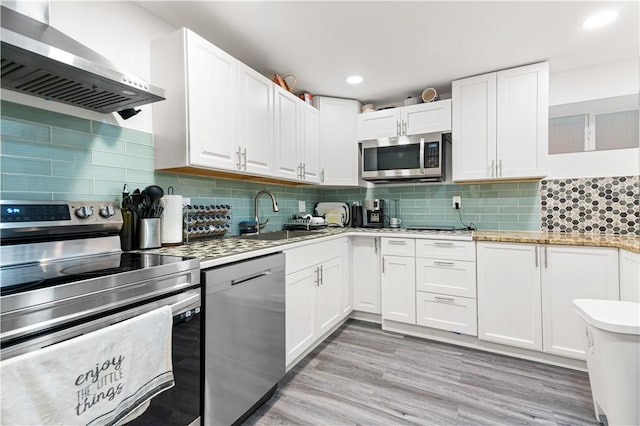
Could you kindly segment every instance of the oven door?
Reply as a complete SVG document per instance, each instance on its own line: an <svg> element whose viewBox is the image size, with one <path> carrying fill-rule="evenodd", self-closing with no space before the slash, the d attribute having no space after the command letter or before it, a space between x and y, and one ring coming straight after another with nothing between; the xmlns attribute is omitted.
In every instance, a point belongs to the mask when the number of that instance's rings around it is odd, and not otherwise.
<svg viewBox="0 0 640 426"><path fill-rule="evenodd" d="M79 324L77 322L67 327L61 327L40 333L36 336L22 338L3 346L0 353L3 360L61 342L85 334L89 333L167 305L171 306L173 315L172 342L172 360L175 386L153 398L147 410L140 416L126 424L135 426L144 425L175 425L184 426L201 424L203 386L200 379L202 368L202 335L201 288L192 288L176 294L132 306L123 307Z"/></svg>

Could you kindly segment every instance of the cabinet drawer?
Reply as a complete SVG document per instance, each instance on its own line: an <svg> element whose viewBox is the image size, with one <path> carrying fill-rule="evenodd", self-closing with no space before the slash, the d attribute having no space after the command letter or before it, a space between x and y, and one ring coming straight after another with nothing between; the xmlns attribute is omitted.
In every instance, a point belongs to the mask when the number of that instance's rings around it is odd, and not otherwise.
<svg viewBox="0 0 640 426"><path fill-rule="evenodd" d="M417 324L419 325L475 336L477 336L477 308L475 299L448 296L417 291L416 304Z"/></svg>
<svg viewBox="0 0 640 426"><path fill-rule="evenodd" d="M475 251L475 243L472 241L459 241L441 240L419 239L416 242L416 257L442 259L454 260L475 261L476 256Z"/></svg>
<svg viewBox="0 0 640 426"><path fill-rule="evenodd" d="M290 274L308 267L322 263L341 255L343 238L339 238L332 240L308 245L285 251L286 259L286 274Z"/></svg>
<svg viewBox="0 0 640 426"><path fill-rule="evenodd" d="M415 240L408 238L381 238L382 255L387 255L413 257L415 256Z"/></svg>
<svg viewBox="0 0 640 426"><path fill-rule="evenodd" d="M475 262L417 258L416 261L416 289L420 291L472 298L476 298L476 266Z"/></svg>

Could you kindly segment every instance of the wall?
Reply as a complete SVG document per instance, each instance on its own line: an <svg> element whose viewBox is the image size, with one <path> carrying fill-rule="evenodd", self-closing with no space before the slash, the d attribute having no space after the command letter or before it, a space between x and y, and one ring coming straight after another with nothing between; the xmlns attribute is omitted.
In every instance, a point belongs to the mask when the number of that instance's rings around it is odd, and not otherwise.
<svg viewBox="0 0 640 426"><path fill-rule="evenodd" d="M365 198L388 198L400 200L400 215L406 225L445 224L458 226L460 222L455 210L451 208L451 195L463 196L462 219L485 229L539 230L540 226L538 187L537 182L458 185L390 186L386 187L323 190L311 187L293 187L277 185L267 185L154 171L153 150L153 136L148 133L5 101L2 100L0 128L2 139L0 163L2 182L0 197L4 199L67 200L119 200L124 182L128 183L131 190L155 183L166 189L173 185L176 194L191 197L194 204L232 204L233 233L238 233L237 222L253 218L253 197L260 189L267 188L275 193L281 209L279 213L272 213L268 197L262 198L260 204L261 216L271 219L266 230L280 229L283 221L298 211L298 200L306 201L306 210L310 212L317 201L360 201Z"/></svg>
<svg viewBox="0 0 640 426"><path fill-rule="evenodd" d="M640 58L604 64L557 73L550 73L550 86L549 101L551 106L626 95L637 94L640 89ZM632 175L640 175L640 148L550 155L548 161L548 178L552 179L569 178L625 176Z"/></svg>
<svg viewBox="0 0 640 426"><path fill-rule="evenodd" d="M402 227L412 226L443 225L461 227L461 221L467 225L471 222L481 229L540 231L540 203L538 182L520 182L514 183L458 184L431 184L415 186L378 186L374 188L334 189L320 191L321 201L344 201L361 203L363 199L376 198L398 200L399 211L398 215L402 220ZM462 207L459 214L452 206L452 197L457 195L462 197Z"/></svg>
<svg viewBox="0 0 640 426"><path fill-rule="evenodd" d="M120 1L56 1L50 1L50 25L69 35L110 60L117 66L146 80L150 80L150 42L174 30L171 26L149 14L133 3ZM151 105L137 107L143 112L125 121L115 113L106 115L41 99L2 89L0 93L0 97L5 100L63 113L96 121L118 125L146 132L152 132L152 122Z"/></svg>
<svg viewBox="0 0 640 426"><path fill-rule="evenodd" d="M278 230L285 219L298 211L298 200L305 201L309 212L313 207L313 203L317 198L318 189L248 183L230 180L208 178L154 171L153 136L148 133L13 103L2 100L0 105L2 117L0 124L1 141L0 152L1 187L0 198L22 200L120 200L123 186L126 181L131 190L155 183L166 189L170 186L174 187L175 193L190 197L193 204L228 204L232 206L232 233L238 233L238 221L253 219L253 197L259 190L267 188L275 193L281 211L273 214L268 196L260 199L261 218L270 218L266 230Z"/></svg>

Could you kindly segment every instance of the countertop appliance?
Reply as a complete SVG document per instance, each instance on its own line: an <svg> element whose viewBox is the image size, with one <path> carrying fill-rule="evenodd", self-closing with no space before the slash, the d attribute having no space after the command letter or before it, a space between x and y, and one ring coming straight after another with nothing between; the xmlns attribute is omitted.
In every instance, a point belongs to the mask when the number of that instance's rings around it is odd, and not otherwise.
<svg viewBox="0 0 640 426"><path fill-rule="evenodd" d="M202 385L200 378L202 357L200 276L198 259L121 251L118 233L122 223L121 212L115 202L74 201L0 201L2 239L0 247L0 358L4 360L89 333L166 305L171 306L173 312L172 357L175 386L153 398L145 413L128 424L133 425L169 424L174 425L200 425L202 406Z"/></svg>
<svg viewBox="0 0 640 426"><path fill-rule="evenodd" d="M438 182L446 180L446 159L449 136L438 133L367 140L361 143L361 171L362 179L379 183L402 182Z"/></svg>
<svg viewBox="0 0 640 426"><path fill-rule="evenodd" d="M205 306L206 310L205 387L204 425L223 425L240 424L274 394L279 380L285 375L285 254L277 253L202 271L202 281L206 291Z"/></svg>
<svg viewBox="0 0 640 426"><path fill-rule="evenodd" d="M369 228L380 228L384 227L384 200L378 199L368 199L363 201L363 206L365 213L365 218L366 220L362 227Z"/></svg>
<svg viewBox="0 0 640 426"><path fill-rule="evenodd" d="M2 68L1 87L29 95L47 99L102 113L121 111L126 114L131 108L165 99L165 90L155 86L131 73L124 71L105 58L49 25L48 2L36 1L26 2L6 2L6 4L14 4L13 8L2 6L0 15Z"/></svg>

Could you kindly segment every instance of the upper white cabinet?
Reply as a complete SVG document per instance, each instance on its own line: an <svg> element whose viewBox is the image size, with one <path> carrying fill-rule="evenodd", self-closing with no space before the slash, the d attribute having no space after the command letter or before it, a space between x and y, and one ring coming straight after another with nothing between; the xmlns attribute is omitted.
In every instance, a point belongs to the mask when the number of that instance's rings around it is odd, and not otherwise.
<svg viewBox="0 0 640 426"><path fill-rule="evenodd" d="M327 185L343 185L358 186L358 151L357 120L361 105L359 101L353 100L316 96L313 103L320 112L319 138L320 142L320 183Z"/></svg>
<svg viewBox="0 0 640 426"><path fill-rule="evenodd" d="M439 101L364 113L358 116L358 140L364 140L398 136L451 131L451 100Z"/></svg>
<svg viewBox="0 0 640 426"><path fill-rule="evenodd" d="M153 42L151 46L151 58L152 78L159 86L166 87L168 100L153 104L153 121L156 168L162 169L191 166L229 170L240 170L239 146L235 143L237 128L237 103L236 90L238 61L193 32L183 28Z"/></svg>
<svg viewBox="0 0 640 426"><path fill-rule="evenodd" d="M242 63L238 63L237 95L238 109L238 148L240 152L240 164L241 170L252 174L273 175L273 140L274 135L273 128L274 118L273 114L274 92L274 85L270 80Z"/></svg>
<svg viewBox="0 0 640 426"><path fill-rule="evenodd" d="M153 104L153 127L155 138L155 165L157 169L173 169L185 172L200 170L212 170L316 183L320 181L319 148L319 112L290 93L276 86L268 79L191 31L183 28L151 43L151 67L153 80L167 89L167 100Z"/></svg>
<svg viewBox="0 0 640 426"><path fill-rule="evenodd" d="M274 145L275 163L275 174L280 177L292 180L306 181L310 183L318 183L320 178L319 163L319 114L318 110L306 104L289 92L276 86L275 91L275 141Z"/></svg>
<svg viewBox="0 0 640 426"><path fill-rule="evenodd" d="M453 112L452 117L453 181L534 178L545 177L546 171L548 136L548 63L540 63L454 81L452 87Z"/></svg>

